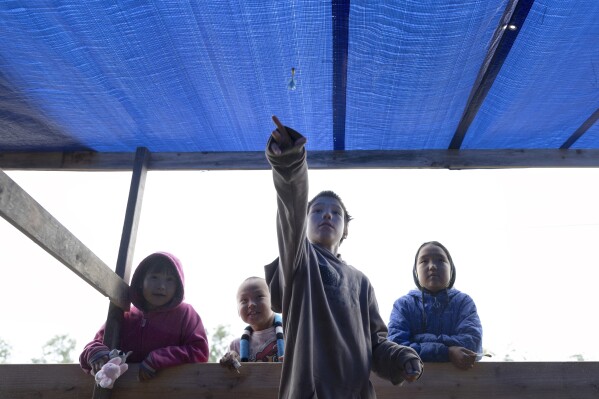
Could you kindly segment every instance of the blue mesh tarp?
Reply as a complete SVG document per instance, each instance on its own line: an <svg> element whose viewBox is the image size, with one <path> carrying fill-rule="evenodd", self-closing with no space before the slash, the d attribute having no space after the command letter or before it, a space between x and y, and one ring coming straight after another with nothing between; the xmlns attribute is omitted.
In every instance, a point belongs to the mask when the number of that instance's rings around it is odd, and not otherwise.
<svg viewBox="0 0 599 399"><path fill-rule="evenodd" d="M334 149L334 108L342 106L346 110L343 128L344 150L446 149L453 137L508 1L457 0L443 1L337 2L350 8L347 32L334 29L335 14L331 3L322 1L291 1L259 2L206 0L202 1L4 1L0 5L0 151L44 151L85 149L108 152L132 151L143 145L153 152L182 151L261 151L273 126L269 115L276 114L285 123L308 135L310 150ZM599 2L592 0L573 2L558 0L535 0L497 76L464 137L462 149L559 148L599 107ZM572 148L599 148L599 130L594 123ZM335 96L344 88L334 84L333 71L347 71L345 97ZM334 62L333 52L345 44L348 54L341 69ZM287 89L292 67L295 71L296 90Z"/></svg>

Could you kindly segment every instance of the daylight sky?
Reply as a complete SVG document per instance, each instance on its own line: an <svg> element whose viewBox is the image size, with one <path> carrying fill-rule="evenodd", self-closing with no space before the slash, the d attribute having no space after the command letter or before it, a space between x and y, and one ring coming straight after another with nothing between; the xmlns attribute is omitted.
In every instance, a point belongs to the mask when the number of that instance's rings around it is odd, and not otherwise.
<svg viewBox="0 0 599 399"><path fill-rule="evenodd" d="M411 273L415 252L423 241L438 240L449 249L457 268L456 288L469 294L477 305L484 331L483 347L495 355L491 360L567 361L580 354L587 360L599 361L599 349L594 337L597 330L595 283L599 280L599 260L594 255L599 237L599 169L514 169L510 170L362 170L310 171L311 197L323 189L332 189L341 196L354 220L350 222L348 238L339 249L345 260L368 275L374 287L383 319L388 321L393 302L414 287ZM207 172L148 172L133 267L153 251L169 251L181 258L186 276L186 299L198 311L209 334L219 325L225 325L234 336L240 335L244 325L237 315L235 293L242 280L251 275L263 276L263 267L277 256L275 223L276 205L271 171ZM26 363L41 355L42 346L56 334L68 334L77 341L74 360L107 317L108 300L4 220L0 218L3 288L0 292L2 320L0 338L12 345L11 363ZM110 267L115 266L131 176L129 172L6 172Z"/></svg>

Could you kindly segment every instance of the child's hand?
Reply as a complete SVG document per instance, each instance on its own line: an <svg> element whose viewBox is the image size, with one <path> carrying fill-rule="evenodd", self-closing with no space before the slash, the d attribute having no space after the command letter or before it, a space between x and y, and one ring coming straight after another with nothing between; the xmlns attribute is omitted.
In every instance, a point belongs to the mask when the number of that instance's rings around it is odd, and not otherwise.
<svg viewBox="0 0 599 399"><path fill-rule="evenodd" d="M412 359L407 361L404 365L402 372L402 378L409 382L413 382L417 380L420 376L422 372L422 362L418 359Z"/></svg>
<svg viewBox="0 0 599 399"><path fill-rule="evenodd" d="M307 139L294 130L285 126L279 121L277 117L273 115L272 119L277 127L271 134L273 139L270 145L270 151L277 155L280 155L288 149L305 145Z"/></svg>
<svg viewBox="0 0 599 399"><path fill-rule="evenodd" d="M229 369L230 370L237 370L240 366L241 368L241 364L239 361L240 358L238 353L234 351L229 351L231 352L226 353L220 360L219 362L221 366Z"/></svg>
<svg viewBox="0 0 599 399"><path fill-rule="evenodd" d="M103 366L109 360L109 356L105 355L96 360L92 363L90 364L91 368L91 372L94 376Z"/></svg>
<svg viewBox="0 0 599 399"><path fill-rule="evenodd" d="M472 368L477 357L477 353L470 350L466 348L457 346L451 346L448 351L449 359L457 368L465 370Z"/></svg>

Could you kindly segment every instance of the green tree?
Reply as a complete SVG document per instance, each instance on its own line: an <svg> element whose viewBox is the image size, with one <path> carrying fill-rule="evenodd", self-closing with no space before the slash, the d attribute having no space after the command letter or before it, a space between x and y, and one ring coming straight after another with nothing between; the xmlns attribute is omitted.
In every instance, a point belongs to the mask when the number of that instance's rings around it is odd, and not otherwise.
<svg viewBox="0 0 599 399"><path fill-rule="evenodd" d="M218 362L223 355L227 352L232 337L228 330L231 326L217 325L212 331L210 340L212 344L210 351L209 362Z"/></svg>
<svg viewBox="0 0 599 399"><path fill-rule="evenodd" d="M5 341L1 339L0 340L0 364L8 363L7 362L7 361L11 354L12 347Z"/></svg>
<svg viewBox="0 0 599 399"><path fill-rule="evenodd" d="M74 363L70 353L75 349L76 341L67 334L62 335L56 335L45 344L42 349L43 353L41 358L33 358L31 363L39 363L43 364L50 363Z"/></svg>

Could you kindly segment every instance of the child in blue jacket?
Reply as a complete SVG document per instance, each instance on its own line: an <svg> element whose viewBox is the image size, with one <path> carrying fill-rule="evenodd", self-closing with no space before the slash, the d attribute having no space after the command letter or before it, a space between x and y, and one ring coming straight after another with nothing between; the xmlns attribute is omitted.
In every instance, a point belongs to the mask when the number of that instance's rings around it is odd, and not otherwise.
<svg viewBox="0 0 599 399"><path fill-rule="evenodd" d="M460 369L472 368L476 360L480 359L482 348L482 327L475 304L471 297L453 288L456 276L455 266L447 249L440 242L432 241L421 245L416 254L413 270L413 277L418 290L412 290L406 295L395 301L388 326L389 332L388 338L401 345L409 346L417 351L424 362L451 362Z"/></svg>

